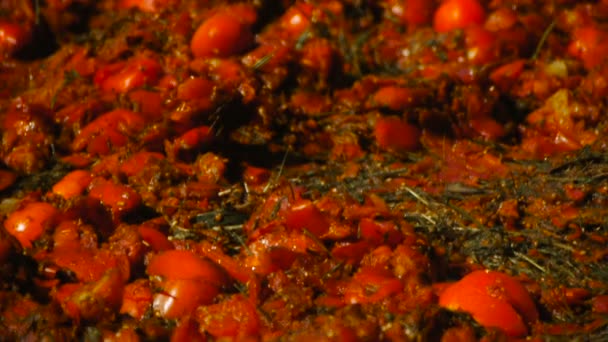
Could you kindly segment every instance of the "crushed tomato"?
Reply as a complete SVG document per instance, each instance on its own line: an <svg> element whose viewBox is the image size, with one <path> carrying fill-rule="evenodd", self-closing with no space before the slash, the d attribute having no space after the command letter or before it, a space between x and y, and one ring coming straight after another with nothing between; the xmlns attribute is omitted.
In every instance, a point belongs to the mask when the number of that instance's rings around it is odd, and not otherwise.
<svg viewBox="0 0 608 342"><path fill-rule="evenodd" d="M608 329L608 127L608 1L438 0L230 0L0 0L0 335L2 340L215 341L335 340L348 341L603 340Z"/></svg>

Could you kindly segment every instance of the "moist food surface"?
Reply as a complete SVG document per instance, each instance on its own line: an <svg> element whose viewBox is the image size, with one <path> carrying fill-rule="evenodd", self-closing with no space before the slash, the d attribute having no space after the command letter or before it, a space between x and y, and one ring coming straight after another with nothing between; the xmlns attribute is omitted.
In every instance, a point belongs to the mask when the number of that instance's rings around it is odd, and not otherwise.
<svg viewBox="0 0 608 342"><path fill-rule="evenodd" d="M0 340L159 341L274 340L321 341L501 341L511 338L607 340L608 336L608 220L608 171L606 98L608 94L608 1L447 0L441 1L403 0L214 1L186 0L1 0L0 6Z"/></svg>

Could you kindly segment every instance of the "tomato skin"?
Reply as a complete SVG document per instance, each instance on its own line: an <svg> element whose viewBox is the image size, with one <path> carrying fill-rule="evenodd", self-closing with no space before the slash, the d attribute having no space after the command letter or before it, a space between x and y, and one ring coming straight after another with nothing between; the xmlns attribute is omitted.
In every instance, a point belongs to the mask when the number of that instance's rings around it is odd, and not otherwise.
<svg viewBox="0 0 608 342"><path fill-rule="evenodd" d="M201 332L206 332L217 338L224 337L238 337L243 338L249 336L256 335L260 328L259 318L255 307L248 299L240 295L234 295L228 299L217 304L198 308L196 312L195 317L200 325Z"/></svg>
<svg viewBox="0 0 608 342"><path fill-rule="evenodd" d="M5 53L9 55L13 54L19 50L24 46L30 42L31 38L31 32L25 28L23 24L18 24L10 22L4 21L0 21L0 53Z"/></svg>
<svg viewBox="0 0 608 342"><path fill-rule="evenodd" d="M376 303L386 298L399 292L403 289L403 285L401 281L385 270L369 267L361 267L353 277L352 281L347 285L344 294L344 301L348 304L357 304Z"/></svg>
<svg viewBox="0 0 608 342"><path fill-rule="evenodd" d="M149 275L158 275L170 279L203 279L217 286L223 285L226 281L225 276L219 267L207 259L200 257L192 252L185 250L166 250L154 256L148 265L147 271Z"/></svg>
<svg viewBox="0 0 608 342"><path fill-rule="evenodd" d="M517 12L512 9L504 7L502 7L489 14L484 26L488 31L495 32L509 29L515 25L518 21Z"/></svg>
<svg viewBox="0 0 608 342"><path fill-rule="evenodd" d="M214 298L219 292L219 287L203 278L195 278L193 279L165 279L158 284L161 290L154 295L153 304L154 311L166 319L173 319L182 317L191 313L201 305L211 304Z"/></svg>
<svg viewBox="0 0 608 342"><path fill-rule="evenodd" d="M486 14L484 9L480 3L476 0L445 0L435 12L433 24L435 31L440 32L446 32L458 29L462 29L470 26L483 24Z"/></svg>
<svg viewBox="0 0 608 342"><path fill-rule="evenodd" d="M132 155L125 161L122 164L119 169L121 173L129 177L132 177L138 174L148 166L152 162L163 160L165 158L163 154L157 152L139 151Z"/></svg>
<svg viewBox="0 0 608 342"><path fill-rule="evenodd" d="M129 186L115 183L111 180L107 180L101 177L96 177L91 182L89 189L89 196L100 201L103 205L110 207L113 214L116 219L121 215L134 209L139 206L141 202L141 198L139 194Z"/></svg>
<svg viewBox="0 0 608 342"><path fill-rule="evenodd" d="M197 78L190 78L185 81L178 86L177 91L177 98L181 100L186 101L196 100L203 101L211 107L211 101L215 88L215 84L213 81L202 78L195 77Z"/></svg>
<svg viewBox="0 0 608 342"><path fill-rule="evenodd" d="M52 189L52 193L65 199L69 199L82 194L86 190L90 183L92 179L90 172L83 170L74 170L69 173L62 178L59 182L54 185Z"/></svg>
<svg viewBox="0 0 608 342"><path fill-rule="evenodd" d="M34 202L28 204L24 207L10 214L4 223L4 227L8 233L14 236L24 248L31 248L33 242L37 239L49 228L55 224L59 214L58 210L50 204L42 202Z"/></svg>
<svg viewBox="0 0 608 342"><path fill-rule="evenodd" d="M525 336L528 332L525 322L531 323L538 320L538 312L535 305L527 291L518 281L503 273L493 271L479 270L471 273L447 288L440 294L439 305L453 311L464 311L470 313L476 321L485 326L499 328L509 335L514 337Z"/></svg>
<svg viewBox="0 0 608 342"><path fill-rule="evenodd" d="M128 142L127 135L134 134L142 130L145 126L145 120L139 115L131 111L124 109L115 109L100 116L85 126L77 135L72 142L72 149L76 152L81 151L87 148L89 153L100 155L105 155L111 152L112 148L122 146Z"/></svg>
<svg viewBox="0 0 608 342"><path fill-rule="evenodd" d="M419 145L419 141L421 133L418 128L408 123L404 122L399 117L382 117L377 120L374 133L378 146L383 149L396 152L411 151L417 149Z"/></svg>
<svg viewBox="0 0 608 342"><path fill-rule="evenodd" d="M329 222L322 212L310 201L304 200L300 200L292 205L290 209L286 214L286 227L292 230L307 230L316 236L319 237L328 232L329 228Z"/></svg>
<svg viewBox="0 0 608 342"><path fill-rule="evenodd" d="M229 13L222 11L210 17L201 24L194 34L191 41L191 50L193 55L198 58L213 57L228 57L242 52L250 46L253 42L253 35L249 26L244 23L237 17Z"/></svg>
<svg viewBox="0 0 608 342"><path fill-rule="evenodd" d="M160 92L142 89L136 89L129 92L129 98L134 105L138 107L138 111L142 116L151 121L159 120L162 117L163 105L164 100Z"/></svg>
<svg viewBox="0 0 608 342"><path fill-rule="evenodd" d="M208 242L201 241L197 250L198 250L210 260L221 267L229 276L244 284L247 284L248 291L250 300L252 303L256 303L260 290L260 282L253 271L252 271L233 258L227 255L217 247Z"/></svg>
<svg viewBox="0 0 608 342"><path fill-rule="evenodd" d="M124 281L120 271L116 269L109 270L98 280L78 288L69 296L65 302L61 303L64 310L70 317L77 321L82 319L90 321L96 321L103 320L104 317L108 317L107 313L116 311L120 308L124 287Z"/></svg>
<svg viewBox="0 0 608 342"><path fill-rule="evenodd" d="M467 59L474 64L479 65L484 65L496 61L499 57L499 52L496 45L496 38L493 33L479 26L473 26L465 28L465 43L467 47Z"/></svg>
<svg viewBox="0 0 608 342"><path fill-rule="evenodd" d="M146 224L142 224L142 225L138 227L138 231L143 241L149 245L150 245L153 250L159 252L157 251L169 250L174 248L173 244L169 240L164 234L157 229Z"/></svg>
<svg viewBox="0 0 608 342"><path fill-rule="evenodd" d="M393 222L380 222L367 218L363 218L359 223L359 231L361 238L368 241L373 245L387 244L394 247L404 239L403 233L399 230Z"/></svg>
<svg viewBox="0 0 608 342"><path fill-rule="evenodd" d="M495 84L502 90L507 90L519 77L522 73L525 67L526 61L522 59L520 59L509 63L502 65L493 71L490 75L490 80Z"/></svg>
<svg viewBox="0 0 608 342"><path fill-rule="evenodd" d="M61 268L71 271L79 282L93 282L99 280L104 274L110 270L118 270L125 279L129 278L130 270L130 266L129 261L125 255L115 254L106 249L94 250L79 248L60 248L52 252L49 256L48 261Z"/></svg>
<svg viewBox="0 0 608 342"><path fill-rule="evenodd" d="M385 86L376 91L372 97L372 102L376 104L394 111L399 111L404 110L415 102L414 95L410 89L402 87L396 86Z"/></svg>
<svg viewBox="0 0 608 342"><path fill-rule="evenodd" d="M348 264L358 264L364 256L368 253L371 246L370 241L359 241L355 242L350 242L338 243L332 248L331 252L331 256L338 260L344 261Z"/></svg>
<svg viewBox="0 0 608 342"><path fill-rule="evenodd" d="M314 6L310 4L306 3L296 3L289 8L283 15L279 20L281 27L293 37L297 37L301 35L310 25L310 19L314 10Z"/></svg>
<svg viewBox="0 0 608 342"><path fill-rule="evenodd" d="M144 85L152 85L156 83L160 77L162 70L161 66L156 60L144 56L134 58L124 63L119 63L118 66L110 65L108 70L101 69L95 76L96 83L100 84L102 90L108 92L125 93L135 88L138 88Z"/></svg>

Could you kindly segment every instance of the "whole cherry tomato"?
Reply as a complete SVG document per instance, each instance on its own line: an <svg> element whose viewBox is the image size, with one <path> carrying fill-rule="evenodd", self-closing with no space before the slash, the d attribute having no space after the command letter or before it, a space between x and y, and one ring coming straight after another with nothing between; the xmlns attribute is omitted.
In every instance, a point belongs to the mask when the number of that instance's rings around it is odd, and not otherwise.
<svg viewBox="0 0 608 342"><path fill-rule="evenodd" d="M249 26L236 16L230 13L223 11L210 17L201 24L194 34L191 41L191 50L193 55L198 58L205 57L227 57L242 52L253 43L253 35Z"/></svg>
<svg viewBox="0 0 608 342"><path fill-rule="evenodd" d="M433 26L437 32L445 32L457 29L462 29L470 26L483 24L486 15L485 10L479 2L478 0L445 0L435 12Z"/></svg>

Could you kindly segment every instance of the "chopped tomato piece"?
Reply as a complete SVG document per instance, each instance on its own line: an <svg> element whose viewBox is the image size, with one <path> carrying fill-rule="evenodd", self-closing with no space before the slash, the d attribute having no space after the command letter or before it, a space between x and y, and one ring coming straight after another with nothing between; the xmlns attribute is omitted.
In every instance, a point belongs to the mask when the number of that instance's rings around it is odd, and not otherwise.
<svg viewBox="0 0 608 342"><path fill-rule="evenodd" d="M127 185L118 184L113 181L105 179L101 177L96 177L91 182L89 190L89 195L90 197L98 200L105 205L111 208L113 214L117 217L138 207L141 202L141 198L137 192Z"/></svg>
<svg viewBox="0 0 608 342"><path fill-rule="evenodd" d="M134 318L139 320L143 318L145 314L152 306L153 293L148 281L144 279L140 279L128 284L124 287L122 303L120 310L120 313L127 314Z"/></svg>
<svg viewBox="0 0 608 342"><path fill-rule="evenodd" d="M50 204L42 202L34 202L28 204L24 207L10 214L4 222L4 227L8 233L15 237L24 248L31 248L33 242L39 238L44 232L55 224L58 217L59 211Z"/></svg>
<svg viewBox="0 0 608 342"><path fill-rule="evenodd" d="M535 305L526 289L515 279L503 273L493 271L479 270L469 274L456 283L446 289L440 295L438 304L451 310L469 312L474 319L484 326L498 328L511 336L524 336L529 332L525 323L532 323L538 320L538 312Z"/></svg>
<svg viewBox="0 0 608 342"><path fill-rule="evenodd" d="M399 118L395 117L384 117L377 120L374 132L378 146L383 149L399 152L415 150L419 146L420 130L416 127L408 123L404 122Z"/></svg>
<svg viewBox="0 0 608 342"><path fill-rule="evenodd" d="M162 232L155 228L149 225L143 224L138 227L138 231L143 241L151 246L154 251L160 251L173 249L174 247L167 237Z"/></svg>
<svg viewBox="0 0 608 342"><path fill-rule="evenodd" d="M107 92L126 93L131 90L146 85L154 85L160 77L162 70L161 66L156 60L142 56L138 56L126 62L118 64L118 66L112 65L107 68L111 69L102 69L96 74L95 79L100 85L102 90Z"/></svg>
<svg viewBox="0 0 608 342"><path fill-rule="evenodd" d="M394 111L401 111L407 109L408 106L415 102L414 95L410 89L402 87L394 86L385 86L376 91L372 97L372 102L384 107L388 108Z"/></svg>
<svg viewBox="0 0 608 342"><path fill-rule="evenodd" d="M96 281L78 288L69 296L65 302L61 303L66 313L72 318L76 320L100 321L108 316L103 314L109 311L119 310L121 304L124 287L124 280L119 270L115 269L111 269L106 272L103 277Z"/></svg>
<svg viewBox="0 0 608 342"><path fill-rule="evenodd" d="M184 250L168 250L159 253L151 259L147 269L148 275L158 275L170 279L203 279L217 286L222 286L225 282L225 276L220 268L207 259L199 256L190 251Z"/></svg>
<svg viewBox="0 0 608 342"><path fill-rule="evenodd" d="M90 183L92 179L90 172L83 170L74 170L69 173L63 177L60 181L53 186L52 191L54 194L62 197L65 199L69 199L82 194L86 190Z"/></svg>
<svg viewBox="0 0 608 342"><path fill-rule="evenodd" d="M329 221L321 211L310 201L304 200L300 200L292 205L290 209L286 214L286 221L285 223L288 228L294 230L303 230L305 229L318 237L323 235L329 231Z"/></svg>
<svg viewBox="0 0 608 342"><path fill-rule="evenodd" d="M211 304L214 298L219 292L218 286L202 277L191 279L165 279L158 284L160 291L154 294L153 303L154 310L162 317L169 319L179 318L192 313L195 309L201 305Z"/></svg>
<svg viewBox="0 0 608 342"><path fill-rule="evenodd" d="M353 277L351 281L346 287L344 294L344 299L347 304L356 304L375 303L385 299L399 292L403 289L403 285L401 281L385 270L368 267L362 267Z"/></svg>

